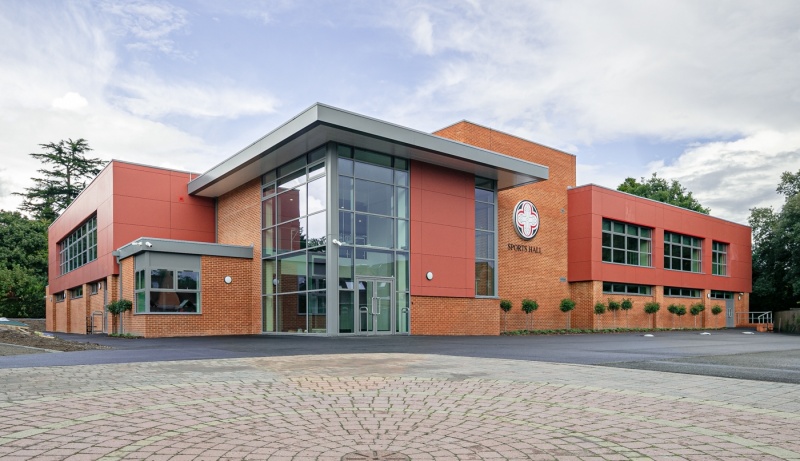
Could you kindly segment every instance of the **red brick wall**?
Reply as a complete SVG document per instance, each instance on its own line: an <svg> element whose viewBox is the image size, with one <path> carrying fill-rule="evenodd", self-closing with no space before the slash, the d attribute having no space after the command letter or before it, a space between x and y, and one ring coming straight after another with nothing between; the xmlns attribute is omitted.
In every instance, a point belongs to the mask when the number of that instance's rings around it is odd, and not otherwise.
<svg viewBox="0 0 800 461"><path fill-rule="evenodd" d="M260 325L252 321L251 295L252 291L252 262L246 259L205 256L201 256L201 280L202 296L200 302L201 314L137 314L130 312L124 314L124 332L149 337L162 337L253 334L260 332ZM133 280L133 258L127 258L123 263L123 287L125 299L133 299L133 284L128 282ZM232 284L225 284L224 276L231 276Z"/></svg>
<svg viewBox="0 0 800 461"><path fill-rule="evenodd" d="M251 181L218 198L217 203L217 242L221 244L246 245L253 245L253 259L247 262L251 265L250 272L250 287L247 305L249 311L254 333L261 332L261 256L262 252L261 231L261 184L260 178Z"/></svg>
<svg viewBox="0 0 800 461"><path fill-rule="evenodd" d="M575 185L576 165L574 156L507 134L467 122L461 122L433 134L547 166L550 170L550 180L498 192L498 279L499 298L511 300L514 308L507 315L509 330L526 328L526 317L521 308L521 299L528 298L536 300L540 307L533 315L535 329L562 328L566 323L565 316L558 308L560 300L570 296L570 289L567 281L567 188ZM516 235L512 222L512 212L516 204L523 199L532 201L540 213L540 228L537 235L530 241L525 241ZM494 307L486 313L485 321L500 325L501 312L498 300L490 300ZM537 247L541 253L526 253L510 250L509 244Z"/></svg>
<svg viewBox="0 0 800 461"><path fill-rule="evenodd" d="M487 299L411 296L412 308L411 307L412 320L410 334L415 335L497 335L500 330L500 318L497 314L499 309L497 300Z"/></svg>

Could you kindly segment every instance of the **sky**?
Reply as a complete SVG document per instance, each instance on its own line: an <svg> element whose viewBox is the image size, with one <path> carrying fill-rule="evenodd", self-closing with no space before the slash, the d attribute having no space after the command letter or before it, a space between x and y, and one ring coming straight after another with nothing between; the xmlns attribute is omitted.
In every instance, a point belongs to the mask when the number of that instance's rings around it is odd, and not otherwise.
<svg viewBox="0 0 800 461"><path fill-rule="evenodd" d="M603 0L524 1L488 0L218 1L2 0L0 12L0 209L15 210L22 200L12 192L23 192L41 166L27 154L41 151L40 144L84 137L93 149L89 155L202 173L317 102L430 133L464 119L577 155L577 184L593 183L614 189L627 178L658 176L677 180L717 217L746 224L750 207L781 206L784 199L775 192L782 171L800 171L800 1Z"/></svg>

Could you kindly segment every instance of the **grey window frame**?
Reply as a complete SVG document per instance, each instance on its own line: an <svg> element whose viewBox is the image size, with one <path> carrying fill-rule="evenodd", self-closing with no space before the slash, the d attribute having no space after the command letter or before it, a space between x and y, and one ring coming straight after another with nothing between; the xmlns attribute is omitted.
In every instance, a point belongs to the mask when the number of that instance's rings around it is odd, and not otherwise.
<svg viewBox="0 0 800 461"><path fill-rule="evenodd" d="M72 232L58 243L59 261L60 274L63 275L76 269L97 259L97 217L95 213L85 221Z"/></svg>
<svg viewBox="0 0 800 461"><path fill-rule="evenodd" d="M664 296L672 297L695 298L702 298L701 290L697 289L677 287L670 287L664 286Z"/></svg>
<svg viewBox="0 0 800 461"><path fill-rule="evenodd" d="M474 228L475 236L475 269L474 273L475 289L475 298L496 298L498 291L497 287L498 283L498 277L497 218L498 194L496 181L486 178L475 176L475 206L476 208ZM477 208L479 203L490 204L494 211L489 220L487 229L479 229ZM483 277L479 277L479 264L484 264L491 269L491 292L481 293L479 292L481 288L479 281ZM492 250L489 258L480 258L477 251L478 239L479 234L487 236L492 245ZM492 196L492 202L478 200L478 190L490 192Z"/></svg>
<svg viewBox="0 0 800 461"><path fill-rule="evenodd" d="M698 237L668 231L664 231L664 268L668 270L673 270L694 273L702 273L703 247L703 239ZM690 254L689 258L685 257L683 253L688 250ZM689 270L683 268L687 262L690 268ZM675 250L678 250L678 256L674 255ZM679 267L675 268L676 262Z"/></svg>
<svg viewBox="0 0 800 461"><path fill-rule="evenodd" d="M712 241L712 275L721 276L728 276L728 254L729 244L724 242Z"/></svg>
<svg viewBox="0 0 800 461"><path fill-rule="evenodd" d="M603 282L603 294L631 295L644 296L652 296L653 287L649 285L632 284L616 282ZM616 289L619 287L624 287L621 289Z"/></svg>
<svg viewBox="0 0 800 461"><path fill-rule="evenodd" d="M601 260L605 263L618 264L641 267L652 267L653 237L653 229L649 227L626 223L608 218L602 218ZM623 262L615 261L615 256L618 252L622 252ZM647 243L647 251L642 250L642 243ZM619 240L623 241L621 247L615 243ZM635 255L636 264L630 262ZM622 226L622 231L616 230L617 226Z"/></svg>

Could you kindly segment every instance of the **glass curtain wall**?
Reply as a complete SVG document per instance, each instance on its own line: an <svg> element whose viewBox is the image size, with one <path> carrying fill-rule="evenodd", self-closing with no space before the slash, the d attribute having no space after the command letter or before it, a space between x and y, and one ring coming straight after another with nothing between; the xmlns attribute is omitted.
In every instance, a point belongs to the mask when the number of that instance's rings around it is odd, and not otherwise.
<svg viewBox="0 0 800 461"><path fill-rule="evenodd" d="M327 225L326 146L322 146L262 176L262 284L263 332L326 333L326 263Z"/></svg>
<svg viewBox="0 0 800 461"><path fill-rule="evenodd" d="M367 288L358 283L358 277L394 278L395 296L394 333L407 333L409 329L409 169L408 160L384 154L343 145L337 145L338 163L338 263L339 333L355 333L358 328L357 315L359 294Z"/></svg>

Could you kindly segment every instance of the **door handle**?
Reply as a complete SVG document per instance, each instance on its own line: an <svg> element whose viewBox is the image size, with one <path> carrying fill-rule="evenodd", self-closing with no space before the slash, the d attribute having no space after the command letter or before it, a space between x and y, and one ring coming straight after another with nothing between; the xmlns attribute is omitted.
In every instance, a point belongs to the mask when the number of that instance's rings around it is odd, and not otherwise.
<svg viewBox="0 0 800 461"><path fill-rule="evenodd" d="M375 315L379 315L380 311L380 309L377 296L373 296L372 301L372 314Z"/></svg>

